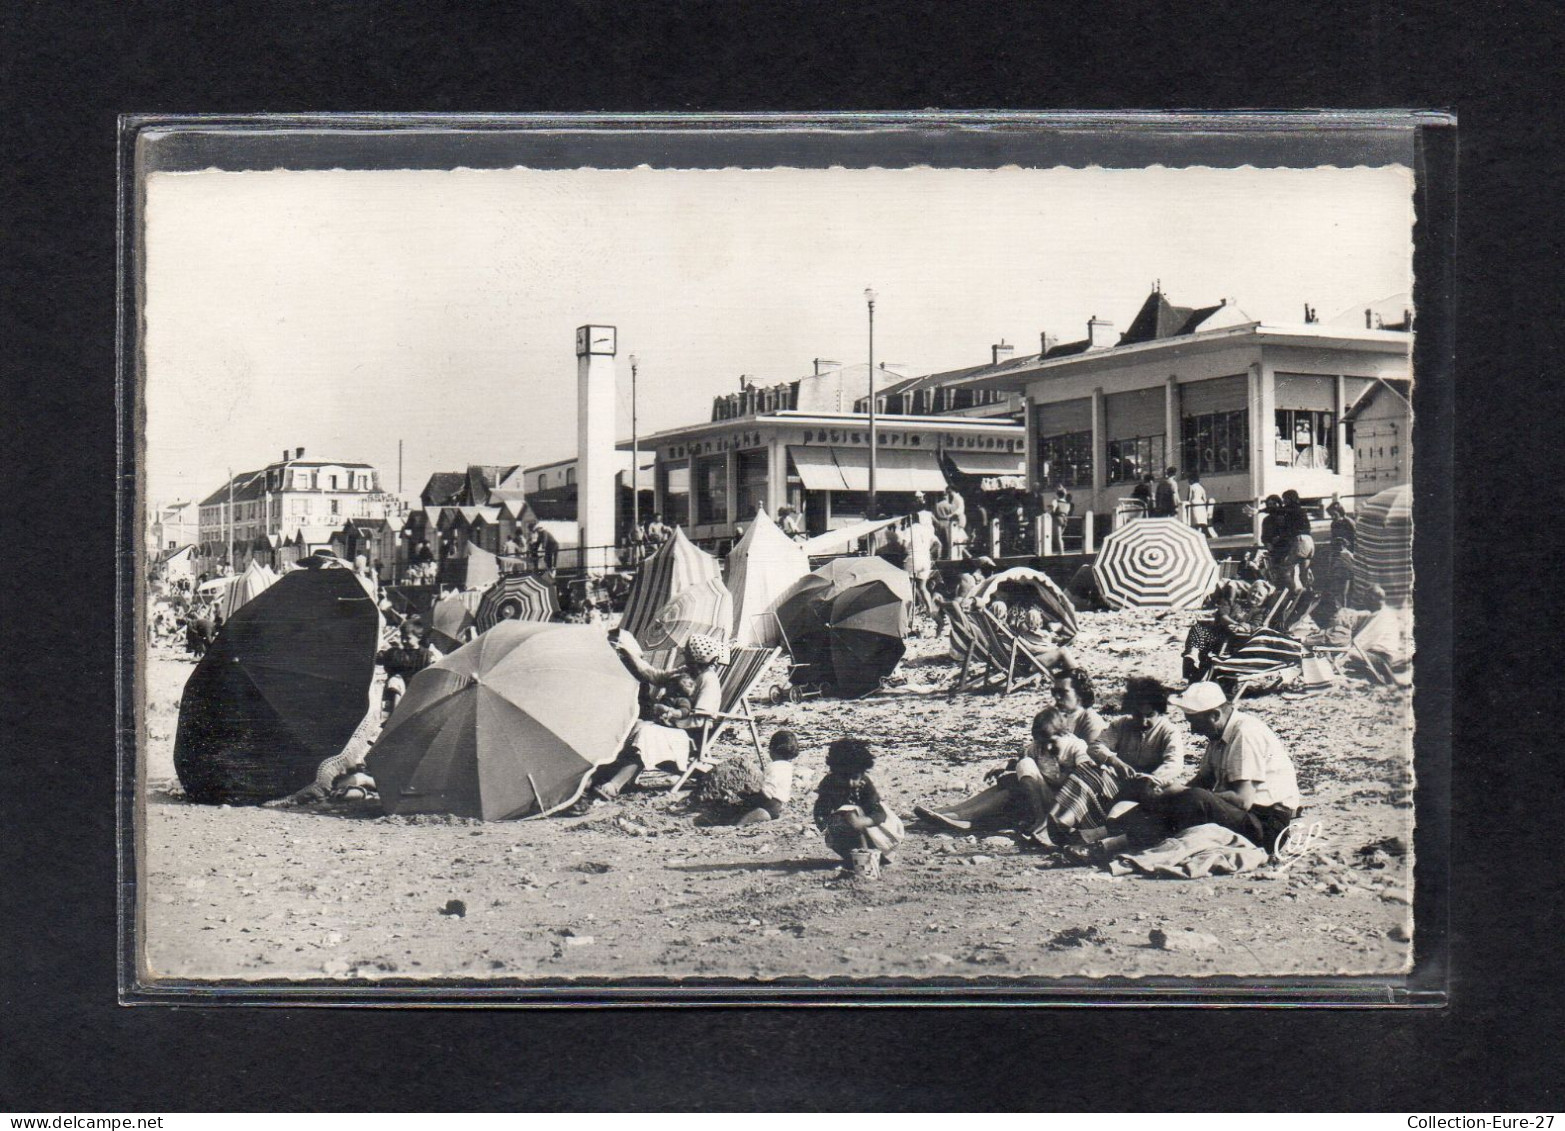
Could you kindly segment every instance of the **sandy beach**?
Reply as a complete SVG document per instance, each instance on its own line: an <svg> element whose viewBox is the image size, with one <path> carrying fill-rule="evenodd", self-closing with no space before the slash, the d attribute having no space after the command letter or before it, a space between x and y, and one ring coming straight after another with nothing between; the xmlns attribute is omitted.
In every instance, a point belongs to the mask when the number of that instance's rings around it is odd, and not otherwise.
<svg viewBox="0 0 1565 1131"><path fill-rule="evenodd" d="M1396 974L1410 963L1411 879L1413 831L1410 694L1350 680L1326 695L1296 701L1272 693L1245 701L1289 746L1320 841L1290 868L1191 881L1110 875L1020 847L1011 836L940 835L911 821L915 802L953 800L979 787L984 770L1016 752L1045 692L946 697L954 669L941 639L914 639L896 690L857 702L817 699L782 707L756 706L763 736L785 725L801 739L793 806L781 821L745 829L696 827L659 789L637 790L582 817L483 824L461 819L384 817L375 802L291 810L199 806L184 801L171 761L179 695L195 664L181 653L159 646L148 656L138 923L145 976L152 980L362 981L743 978L1005 978ZM847 731L869 737L880 754L872 777L911 830L895 864L877 881L844 880L808 817L828 741ZM1178 685L1178 644L1198 613L1141 611L1084 614L1075 649L1109 705L1117 704L1127 674L1151 674ZM1186 775L1193 774L1203 743L1188 738ZM726 743L734 756L751 756L747 738Z"/></svg>

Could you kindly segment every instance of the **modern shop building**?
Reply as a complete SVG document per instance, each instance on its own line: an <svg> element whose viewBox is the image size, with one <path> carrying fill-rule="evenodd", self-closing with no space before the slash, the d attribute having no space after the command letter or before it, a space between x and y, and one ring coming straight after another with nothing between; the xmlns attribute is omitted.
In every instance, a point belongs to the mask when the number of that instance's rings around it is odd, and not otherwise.
<svg viewBox="0 0 1565 1131"><path fill-rule="evenodd" d="M1353 438L1347 412L1378 381L1404 382L1410 377L1411 321L1391 329L1319 324L1272 324L1251 320L1230 301L1206 308L1178 308L1154 290L1124 335L1114 335L1112 324L1093 317L1086 338L1010 362L1003 372L979 374L961 381L969 387L1021 393L1025 402L1029 486L1036 496L1062 485L1073 493L1077 514L1113 515L1143 474L1177 466L1182 484L1196 471L1215 507L1218 531L1239 534L1252 527L1243 505L1292 488L1307 500L1340 496L1349 507L1355 491Z"/></svg>

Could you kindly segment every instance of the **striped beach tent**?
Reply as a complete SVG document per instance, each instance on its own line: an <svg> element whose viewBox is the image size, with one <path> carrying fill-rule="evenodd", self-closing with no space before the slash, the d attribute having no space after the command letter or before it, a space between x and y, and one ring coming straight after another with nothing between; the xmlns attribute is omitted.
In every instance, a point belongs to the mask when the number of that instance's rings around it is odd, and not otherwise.
<svg viewBox="0 0 1565 1131"><path fill-rule="evenodd" d="M1410 603L1412 590L1412 494L1410 485L1402 485L1380 492L1361 504L1357 511L1354 570L1354 586L1361 590L1377 584L1384 591L1387 603L1394 606L1404 606Z"/></svg>
<svg viewBox="0 0 1565 1131"><path fill-rule="evenodd" d="M633 636L644 647L652 647L652 641L657 638L652 626L667 604L688 587L706 581L721 580L721 563L716 557L701 550L690 541L681 528L676 528L672 537L641 565L629 593L619 628Z"/></svg>

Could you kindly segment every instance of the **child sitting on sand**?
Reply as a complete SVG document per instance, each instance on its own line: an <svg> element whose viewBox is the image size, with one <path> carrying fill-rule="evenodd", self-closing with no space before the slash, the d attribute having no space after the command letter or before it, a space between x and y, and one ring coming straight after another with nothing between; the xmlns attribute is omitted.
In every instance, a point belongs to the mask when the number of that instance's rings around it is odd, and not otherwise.
<svg viewBox="0 0 1565 1131"><path fill-rule="evenodd" d="M729 825L748 826L780 819L791 800L795 762L799 753L797 740L791 731L782 728L772 735L765 759L766 765L758 788L753 788L753 776L745 784L736 801L732 792L714 799L718 811L697 819L696 824L703 826ZM726 766L719 766L713 775L713 780L723 777ZM746 775L754 775L753 763L743 769ZM724 790L732 790L733 786L724 786Z"/></svg>
<svg viewBox="0 0 1565 1131"><path fill-rule="evenodd" d="M672 676L668 684L659 690L660 694L652 703L650 709L651 720L665 726L676 726L683 720L693 717L696 688L696 679L687 672L679 672Z"/></svg>
<svg viewBox="0 0 1565 1131"><path fill-rule="evenodd" d="M869 743L860 738L844 737L831 742L827 756L828 773L817 786L817 798L813 813L815 823L822 831L828 846L850 864L853 850L874 849L880 850L882 863L891 864L893 851L904 837L901 820L885 806L868 774L875 760Z"/></svg>

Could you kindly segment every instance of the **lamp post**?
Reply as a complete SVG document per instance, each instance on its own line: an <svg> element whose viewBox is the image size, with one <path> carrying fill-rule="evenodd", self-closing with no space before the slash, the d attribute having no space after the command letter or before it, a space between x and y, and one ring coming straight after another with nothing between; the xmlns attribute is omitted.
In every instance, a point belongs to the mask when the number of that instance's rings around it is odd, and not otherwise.
<svg viewBox="0 0 1565 1131"><path fill-rule="evenodd" d="M874 357L874 312L877 295L873 288L867 286L864 292L868 310L868 360L869 364L868 385L868 433L870 446L868 496L866 511L866 520L873 521L877 516L877 448Z"/></svg>
<svg viewBox="0 0 1565 1131"><path fill-rule="evenodd" d="M632 505L632 515L633 523L630 542L635 546L639 524L639 461L637 419L637 375L639 363L638 355L631 353L628 358L631 367L632 379L632 488L633 492Z"/></svg>

